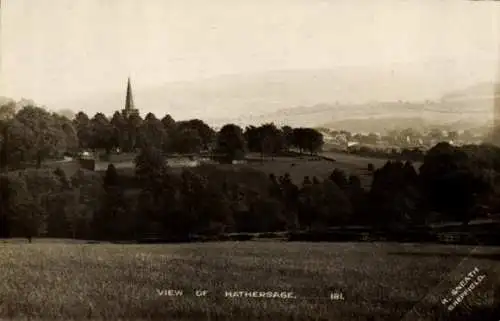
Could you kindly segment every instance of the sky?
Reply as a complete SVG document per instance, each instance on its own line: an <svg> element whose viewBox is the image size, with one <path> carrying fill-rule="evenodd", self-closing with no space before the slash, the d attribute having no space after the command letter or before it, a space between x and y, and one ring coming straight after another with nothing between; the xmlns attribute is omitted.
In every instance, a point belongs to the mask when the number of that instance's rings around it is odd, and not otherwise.
<svg viewBox="0 0 500 321"><path fill-rule="evenodd" d="M124 91L127 76L132 76L134 89L143 89L175 81L190 81L227 74L248 74L276 70L299 70L330 69L342 66L389 65L395 63L411 63L416 69L430 62L452 62L464 77L473 72L477 80L492 81L499 75L500 21L500 3L491 1L439 0L167 0L1 0L0 95L16 99L29 98L43 105L113 91Z"/></svg>

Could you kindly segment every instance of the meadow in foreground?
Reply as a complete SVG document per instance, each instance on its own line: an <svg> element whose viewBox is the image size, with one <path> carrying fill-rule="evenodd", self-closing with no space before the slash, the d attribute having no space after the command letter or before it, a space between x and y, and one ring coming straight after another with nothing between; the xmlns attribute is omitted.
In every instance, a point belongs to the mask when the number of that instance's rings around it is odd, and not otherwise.
<svg viewBox="0 0 500 321"><path fill-rule="evenodd" d="M452 316L440 302L465 275L476 267L487 275L483 281L452 313L466 309L479 309L491 307L493 303L492 285L499 280L500 264L494 254L499 248L480 248L430 245L359 243L326 244L320 243L241 242L157 245L79 244L71 243L36 242L32 244L12 243L0 243L0 318L19 320L34 318L53 320L111 319L116 320L370 320L448 320ZM223 292L238 290L290 291L295 293L297 299L225 298ZM184 296L168 297L159 295L158 290L184 289ZM329 292L337 290L344 294L345 300L335 301L329 300ZM193 290L209 290L207 297L195 297Z"/></svg>

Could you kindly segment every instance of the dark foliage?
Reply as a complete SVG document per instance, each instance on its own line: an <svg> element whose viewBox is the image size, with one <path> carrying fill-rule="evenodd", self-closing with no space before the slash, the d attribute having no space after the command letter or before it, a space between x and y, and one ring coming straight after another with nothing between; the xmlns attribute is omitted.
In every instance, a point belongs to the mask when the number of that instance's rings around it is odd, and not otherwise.
<svg viewBox="0 0 500 321"><path fill-rule="evenodd" d="M180 174L169 167L165 160L165 153L196 154L208 152L229 162L243 159L248 150L273 157L298 150L312 154L319 152L324 144L322 133L312 128L277 128L273 123L244 129L234 124L225 125L217 133L199 119L175 122L168 114L160 120L150 113L143 119L136 115L128 117L116 112L110 121L102 113L90 118L83 113L78 113L72 123L36 107L28 107L0 124L0 167L5 171L0 178L0 237L19 236L44 236L94 238L117 240L187 240L212 238L230 234L241 239L248 239L242 233L273 233L295 231L292 239L300 238L297 231L309 231L311 239L349 240L355 236L346 232L353 225L369 226L372 230L370 238L382 233L387 240L404 240L419 235L422 240L436 238L426 231L412 232L419 227L442 221L459 221L466 230L470 221L500 210L499 176L500 166L500 149L489 145L455 147L447 143L439 143L426 153L414 148L392 153L386 165L377 169L370 163L367 168L373 175L372 185L368 190L362 189L360 177L333 168L330 176L325 179L305 176L302 184L293 183L288 174L278 177L255 170L203 165L193 169L184 169ZM70 153L77 149L102 149L109 155L114 150L137 151L135 172L126 174L111 164L102 176L92 171L81 170L71 177L59 168L50 172L23 170L16 172L7 171L18 160L32 161L39 167L44 159ZM360 154L377 152L361 146L356 152ZM417 160L423 163L418 172L411 162ZM341 228L344 232L332 232L331 228ZM377 141L376 134L365 139ZM489 240L488 235L477 236Z"/></svg>

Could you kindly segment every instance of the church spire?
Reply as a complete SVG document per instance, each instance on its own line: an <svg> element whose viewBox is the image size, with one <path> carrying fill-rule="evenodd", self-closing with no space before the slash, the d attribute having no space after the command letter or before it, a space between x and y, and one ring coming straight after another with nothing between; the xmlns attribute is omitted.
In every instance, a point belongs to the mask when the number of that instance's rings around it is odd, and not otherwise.
<svg viewBox="0 0 500 321"><path fill-rule="evenodd" d="M127 88L126 94L125 107L122 112L126 118L130 117L133 113L134 114L138 115L139 113L137 109L135 109L132 92L130 77L128 77Z"/></svg>
<svg viewBox="0 0 500 321"><path fill-rule="evenodd" d="M134 109L134 105L132 91L130 79L130 76L128 79L126 96L125 109L125 110L130 111Z"/></svg>

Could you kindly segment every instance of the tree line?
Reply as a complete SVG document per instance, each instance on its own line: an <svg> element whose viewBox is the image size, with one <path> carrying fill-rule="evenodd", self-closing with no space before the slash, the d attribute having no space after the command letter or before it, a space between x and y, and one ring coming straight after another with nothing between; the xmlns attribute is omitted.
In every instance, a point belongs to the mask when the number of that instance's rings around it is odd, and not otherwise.
<svg viewBox="0 0 500 321"><path fill-rule="evenodd" d="M498 181L499 149L489 150L495 154L493 159L477 157L443 142L430 150L418 173L412 162L388 161L383 167L373 170L373 181L369 189L363 188L359 177L334 168L329 177L323 178L305 176L300 184L293 181L289 174L277 176L246 167L238 171L212 165L208 165L176 171L165 164L159 150L145 147L137 156L135 171L132 175L120 172L111 163L104 174L81 169L69 178L61 169L32 169L10 172L0 176L0 237L30 237L39 236L65 238L117 240L136 240L151 236L173 240L186 239L191 235L213 236L230 233L247 233L289 231L323 231L329 228L353 225L362 225L385 231L406 229L441 221L461 221L465 227L470 220L498 211L500 204Z"/></svg>
<svg viewBox="0 0 500 321"><path fill-rule="evenodd" d="M244 129L234 124L227 124L217 132L200 119L176 121L168 114L159 120L153 113L148 113L143 120L139 115L124 116L121 112L115 112L110 120L103 113L97 113L90 119L84 112L80 112L71 120L65 117L36 106L26 106L16 112L14 104L0 106L0 167L5 170L9 167L18 168L19 164L33 162L39 168L45 160L60 158L64 155L75 155L82 150L103 150L109 155L112 151L133 152L145 147L153 147L167 154L190 154L210 151L223 154L233 159L243 157L246 152L258 152L262 154L273 154L293 148L312 153L319 151L323 144L323 136L316 130L309 128L292 128L288 126L279 129L273 124L266 124L258 127L250 126Z"/></svg>
<svg viewBox="0 0 500 321"><path fill-rule="evenodd" d="M119 127L99 114L90 119L80 112L73 121L37 107L29 106L1 120L1 156L3 168L11 168L15 161L30 160L39 165L46 159L82 149L138 150L133 175L119 171L111 164L104 174L81 169L69 177L62 169L36 168L4 172L0 177L0 237L31 237L40 236L90 239L135 240L150 235L179 240L192 235L217 235L223 233L269 232L299 230L319 230L350 225L365 225L380 229L402 229L439 221L460 220L465 226L470 220L497 212L500 206L499 188L500 151L497 147L486 145L453 146L447 143L439 143L426 153L419 169L410 161L389 161L379 169L371 168L373 180L368 190L362 187L360 177L332 167L331 175L325 178L305 176L300 184L292 180L289 174L277 176L246 167L236 171L215 165L207 165L176 171L166 165L164 153L190 153L207 149L226 155L230 159L240 158L247 151L271 155L290 148L313 153L321 148L323 138L316 130L305 128L277 127L271 124L243 129L233 124L225 125L217 132L199 120L179 122L156 119L152 113L139 122L138 118Z"/></svg>

